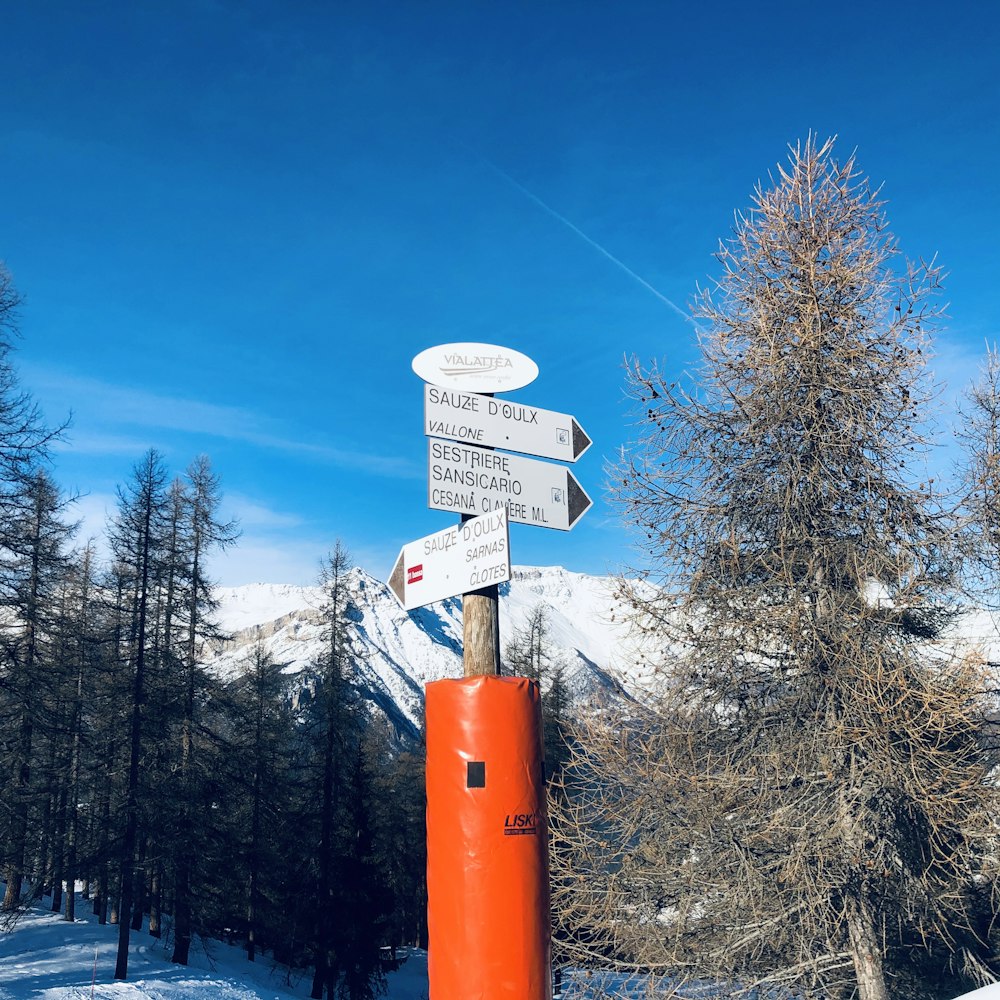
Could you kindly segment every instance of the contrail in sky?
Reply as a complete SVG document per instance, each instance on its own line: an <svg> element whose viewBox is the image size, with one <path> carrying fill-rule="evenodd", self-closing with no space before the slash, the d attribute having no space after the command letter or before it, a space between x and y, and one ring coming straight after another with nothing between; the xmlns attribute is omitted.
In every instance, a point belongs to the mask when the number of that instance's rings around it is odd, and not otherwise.
<svg viewBox="0 0 1000 1000"><path fill-rule="evenodd" d="M687 313L622 261L588 235L571 221L549 205L497 165L480 154L474 154L487 166L548 214L564 225L654 295L687 322L694 322Z"/></svg>

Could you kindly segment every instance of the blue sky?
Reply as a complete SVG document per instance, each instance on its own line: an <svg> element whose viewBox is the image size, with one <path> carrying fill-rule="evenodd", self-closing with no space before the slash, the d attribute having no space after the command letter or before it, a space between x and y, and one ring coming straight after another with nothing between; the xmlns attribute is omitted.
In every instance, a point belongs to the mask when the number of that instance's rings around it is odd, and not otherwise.
<svg viewBox="0 0 1000 1000"><path fill-rule="evenodd" d="M596 443L574 469L596 505L570 533L513 525L513 561L603 573L636 559L630 540L604 498L604 463L633 435L621 388L626 354L682 371L697 356L686 304L717 271L711 255L760 179L806 134L838 135L841 155L857 147L860 168L883 187L892 228L909 257L938 255L946 270L950 320L937 340L936 375L952 396L976 372L986 340L997 336L1000 14L994 6L960 2L922 12L911 4L479 2L348 3L207 1L58 3L3 3L0 73L0 252L25 299L16 365L51 422L73 413L73 428L55 456L55 477L80 498L85 533L99 532L115 491L148 446L159 448L177 473L199 452L210 455L244 539L213 568L220 582L312 582L320 557L339 536L366 570L385 577L403 543L448 526L453 516L427 509L421 384L409 367L413 355L434 344L469 341L509 345L536 360L541 375L510 398L575 415Z"/></svg>

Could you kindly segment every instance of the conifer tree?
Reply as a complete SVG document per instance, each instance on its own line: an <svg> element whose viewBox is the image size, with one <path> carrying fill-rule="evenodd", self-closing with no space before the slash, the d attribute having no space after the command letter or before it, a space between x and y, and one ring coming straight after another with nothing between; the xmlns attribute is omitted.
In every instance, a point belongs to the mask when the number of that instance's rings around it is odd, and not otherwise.
<svg viewBox="0 0 1000 1000"><path fill-rule="evenodd" d="M68 792L65 834L66 840L66 883L65 920L72 922L76 917L76 882L80 869L80 846L84 835L80 806L84 796L84 769L87 750L85 727L85 697L94 693L94 676L100 661L100 634L96 614L95 549L89 542L73 559L66 580L61 619L61 656L67 668L64 679L68 700L67 724L64 736L67 746L67 771L65 778Z"/></svg>
<svg viewBox="0 0 1000 1000"><path fill-rule="evenodd" d="M966 520L966 552L977 599L993 610L1000 610L1000 353L995 345L988 348L979 378L968 391L960 412L960 439L964 452L960 473L963 489L963 508Z"/></svg>
<svg viewBox="0 0 1000 1000"><path fill-rule="evenodd" d="M351 631L349 577L352 560L339 539L321 567L320 586L324 597L321 608L325 629L325 655L315 666L317 682L313 724L318 753L314 771L318 784L315 796L318 815L318 832L313 940L315 969L311 992L312 1000L322 1000L325 991L328 1000L335 996L339 961L335 949L339 924L349 916L339 910L337 904L339 851L337 847L338 825L344 806L344 783L348 748L355 739L355 720L348 682Z"/></svg>
<svg viewBox="0 0 1000 1000"><path fill-rule="evenodd" d="M367 764L372 772L371 822L374 832L374 849L380 878L387 893L385 907L386 943L391 946L427 947L426 909L425 752L423 739L393 751L391 747L386 722L371 718L366 731L365 750Z"/></svg>
<svg viewBox="0 0 1000 1000"><path fill-rule="evenodd" d="M693 387L676 383L655 368L632 366L628 382L643 437L614 470L613 490L627 521L643 535L652 568L642 585L624 587L637 627L661 643L662 688L656 706L581 734L571 771L578 797L556 828L562 840L556 859L560 919L583 950L743 986L788 987L800 995L880 1000L960 992L950 975L988 976L976 896L991 884L998 798L989 776L992 761L980 738L982 675L975 663L928 650L954 585L954 524L940 512L921 469L927 339L936 317L937 268L902 263L877 198L850 158L838 163L831 143L796 146L770 188L758 187L750 211L738 216L733 238L720 246L721 277L696 307L702 362Z"/></svg>
<svg viewBox="0 0 1000 1000"><path fill-rule="evenodd" d="M245 944L248 960L254 962L260 947L278 939L278 928L285 916L280 904L282 855L289 847L279 839L289 813L287 763L292 753L293 739L293 721L287 696L287 683L280 669L259 639L251 650L241 676L233 685L231 696L234 722L231 751L226 756L236 767L233 784L238 790L232 819L238 827L237 840L241 885L236 897L244 911L240 916L245 922Z"/></svg>
<svg viewBox="0 0 1000 1000"><path fill-rule="evenodd" d="M51 528L56 522L52 481L38 465L46 459L51 441L60 432L48 430L32 397L21 386L12 359L20 298L7 268L0 261L0 611L4 611L0 635L0 747L9 746L10 754L0 754L0 771L5 791L0 800L6 808L0 811L0 864L8 878L2 909L9 910L18 904L23 874L27 815L31 796L31 760L35 721L33 717L38 646L40 617L44 614L44 603L37 589L50 574L46 567L51 548L44 537L46 530L39 517ZM36 618L34 624L23 617L23 611ZM32 571L32 560L40 561Z"/></svg>
<svg viewBox="0 0 1000 1000"><path fill-rule="evenodd" d="M66 504L48 473L38 469L24 487L22 508L14 519L15 529L9 534L4 571L5 604L12 614L12 622L5 625L4 653L8 664L8 680L4 686L9 699L6 722L14 732L10 757L7 805L11 819L7 838L6 893L1 907L9 912L18 906L26 858L32 808L35 801L48 801L47 789L32 778L38 756L37 731L56 724L52 712L58 665L52 652L55 636L56 596L66 569L66 545L74 529L61 519Z"/></svg>
<svg viewBox="0 0 1000 1000"><path fill-rule="evenodd" d="M199 654L205 639L219 633L212 614L217 606L206 570L206 558L213 549L223 550L235 542L238 535L236 523L220 521L219 511L221 496L218 477L213 473L208 456L201 455L193 462L187 473L186 556L190 574L186 600L186 635L183 655L184 675L180 732L180 755L179 840L176 852L176 874L174 888L175 946L171 961L187 965L192 933L192 873L195 852L193 838L198 797L195 787L197 768L195 756L197 750L194 736L197 686L203 674L199 664Z"/></svg>
<svg viewBox="0 0 1000 1000"><path fill-rule="evenodd" d="M130 696L135 691L130 671L129 638L134 609L132 597L132 569L121 560L113 560L98 576L98 596L96 613L101 641L95 676L95 689L90 701L92 712L89 737L93 752L86 766L93 797L91 830L93 866L93 911L102 926L109 921L109 912L117 901L115 863L120 864L118 831L116 827L124 779L131 772L123 757L123 734L131 731Z"/></svg>
<svg viewBox="0 0 1000 1000"><path fill-rule="evenodd" d="M163 551L166 486L166 472L161 456L152 448L134 468L131 481L119 493L118 512L111 527L110 542L121 571L123 595L128 601L121 651L129 676L127 770L120 860L119 935L115 979L127 979L129 932L138 878L135 866L140 817L140 765L143 746L143 727L150 648L152 636L153 589L159 570L159 561Z"/></svg>
<svg viewBox="0 0 1000 1000"><path fill-rule="evenodd" d="M544 758L547 775L552 778L559 773L567 757L566 743L570 701L563 663L553 659L550 636L550 606L540 601L529 612L524 625L515 630L504 650L505 667L513 674L528 677L538 682L541 690L541 704Z"/></svg>
<svg viewBox="0 0 1000 1000"><path fill-rule="evenodd" d="M341 910L350 919L340 919L335 926L334 949L340 974L339 995L346 1000L374 1000L385 991L385 978L380 959L380 945L387 935L391 904L391 896L387 870L380 862L374 799L377 773L387 753L386 733L377 720L367 719L359 739L349 749L344 785L338 867L340 875L336 893Z"/></svg>
<svg viewBox="0 0 1000 1000"><path fill-rule="evenodd" d="M47 457L50 444L65 429L65 425L52 429L46 427L41 414L31 395L22 388L12 358L14 343L18 335L17 317L21 300L9 271L0 260L0 534L6 529L11 512L22 508L22 488L34 475L40 462Z"/></svg>
<svg viewBox="0 0 1000 1000"><path fill-rule="evenodd" d="M508 670L513 674L530 678L536 681L541 681L550 657L548 636L549 626L549 607L543 602L539 602L529 611L524 625L516 629L504 649L504 660Z"/></svg>

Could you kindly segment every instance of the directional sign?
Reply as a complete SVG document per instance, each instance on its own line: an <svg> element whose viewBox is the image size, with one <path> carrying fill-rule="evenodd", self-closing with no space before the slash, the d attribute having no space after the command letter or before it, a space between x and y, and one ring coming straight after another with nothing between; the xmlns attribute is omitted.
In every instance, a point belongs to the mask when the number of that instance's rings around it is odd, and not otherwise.
<svg viewBox="0 0 1000 1000"><path fill-rule="evenodd" d="M389 587L405 610L411 609L508 580L511 574L507 510L501 506L498 510L472 518L458 525L407 544L400 552L389 580Z"/></svg>
<svg viewBox="0 0 1000 1000"><path fill-rule="evenodd" d="M591 440L572 416L478 394L427 384L425 388L425 434L562 461L575 462L591 445Z"/></svg>
<svg viewBox="0 0 1000 1000"><path fill-rule="evenodd" d="M428 504L430 508L470 514L482 514L506 506L511 521L563 530L570 530L592 503L569 469L559 465L452 442L430 439L428 445L429 491Z"/></svg>

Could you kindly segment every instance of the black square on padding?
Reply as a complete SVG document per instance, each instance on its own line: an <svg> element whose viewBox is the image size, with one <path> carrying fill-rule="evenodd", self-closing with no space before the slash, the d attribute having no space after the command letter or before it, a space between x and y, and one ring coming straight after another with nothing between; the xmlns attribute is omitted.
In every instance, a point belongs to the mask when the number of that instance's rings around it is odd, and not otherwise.
<svg viewBox="0 0 1000 1000"><path fill-rule="evenodd" d="M467 788L480 788L485 787L485 761L469 761L467 764Z"/></svg>

